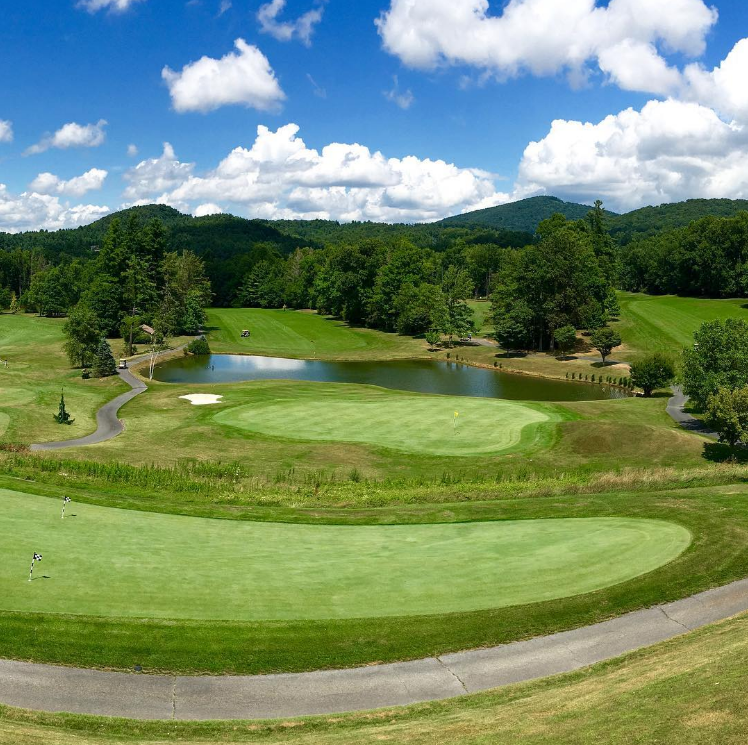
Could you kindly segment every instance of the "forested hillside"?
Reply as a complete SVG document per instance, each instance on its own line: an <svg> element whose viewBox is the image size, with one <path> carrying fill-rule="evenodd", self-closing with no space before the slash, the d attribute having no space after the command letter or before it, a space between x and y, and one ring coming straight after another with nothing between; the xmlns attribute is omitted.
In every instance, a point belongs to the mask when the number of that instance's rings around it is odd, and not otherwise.
<svg viewBox="0 0 748 745"><path fill-rule="evenodd" d="M472 330L472 315L465 304L470 297L492 297L490 323L505 349L554 348L562 337L572 343L576 332L602 328L617 311L614 289L713 297L748 297L748 210L731 217L707 217L672 228L708 210L732 213L748 202L696 200L619 216L609 214L599 202L571 220L558 211L526 232L447 222L425 225L345 224L329 221L260 221L222 215L194 218L162 205L131 208L75 230L0 235L0 307L34 311L44 315L67 315L73 307L94 313L99 328L109 334L128 333L134 320L181 332L200 328L199 305L312 308L357 324L399 333L463 336ZM565 204L556 199L539 198L517 204L515 214L533 215Z"/></svg>
<svg viewBox="0 0 748 745"><path fill-rule="evenodd" d="M636 238L648 237L665 231L688 226L692 222L708 216L719 217L733 217L739 212L748 210L748 200L710 199L695 199L682 202L662 205L655 207L647 207L624 214L612 217L609 221L610 232L619 243L625 244Z"/></svg>
<svg viewBox="0 0 748 745"><path fill-rule="evenodd" d="M480 226L534 233L540 223L555 214L561 214L569 220L583 219L592 208L588 205L565 202L553 196L537 196L511 203L458 215L444 219L437 224L453 226Z"/></svg>

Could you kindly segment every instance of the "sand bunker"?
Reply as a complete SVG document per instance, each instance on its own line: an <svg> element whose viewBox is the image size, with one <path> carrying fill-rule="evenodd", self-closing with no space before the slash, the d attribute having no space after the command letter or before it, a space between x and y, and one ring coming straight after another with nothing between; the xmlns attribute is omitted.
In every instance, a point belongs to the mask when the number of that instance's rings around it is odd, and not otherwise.
<svg viewBox="0 0 748 745"><path fill-rule="evenodd" d="M223 397L222 395L208 394L191 394L178 397L190 401L194 405L207 405L220 403L220 402Z"/></svg>

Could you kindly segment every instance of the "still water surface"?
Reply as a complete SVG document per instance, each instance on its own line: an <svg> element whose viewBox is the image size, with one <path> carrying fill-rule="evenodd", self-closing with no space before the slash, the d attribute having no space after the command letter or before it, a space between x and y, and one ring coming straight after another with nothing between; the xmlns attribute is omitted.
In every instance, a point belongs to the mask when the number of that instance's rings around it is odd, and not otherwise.
<svg viewBox="0 0 748 745"><path fill-rule="evenodd" d="M377 362L338 362L237 355L210 355L210 356L176 358L161 364L155 370L154 377L161 382L198 384L211 383L226 383L281 379L322 382L367 384L392 389L434 394L535 401L567 401L598 400L624 397L624 392L606 385L573 383L506 373L454 363L423 360L408 360Z"/></svg>

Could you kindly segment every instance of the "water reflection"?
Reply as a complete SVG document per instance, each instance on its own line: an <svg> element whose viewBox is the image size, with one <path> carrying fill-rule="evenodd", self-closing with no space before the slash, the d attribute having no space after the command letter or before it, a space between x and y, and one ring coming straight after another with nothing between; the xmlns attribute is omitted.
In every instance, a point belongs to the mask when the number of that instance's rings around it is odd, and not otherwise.
<svg viewBox="0 0 748 745"><path fill-rule="evenodd" d="M454 363L423 360L409 360L378 362L335 362L237 355L211 355L207 357L191 357L177 358L163 363L157 367L154 376L158 381L174 383L225 383L280 379L377 385L385 388L435 394L519 400L551 401L598 400L625 397L625 392L607 385L572 383L506 373Z"/></svg>

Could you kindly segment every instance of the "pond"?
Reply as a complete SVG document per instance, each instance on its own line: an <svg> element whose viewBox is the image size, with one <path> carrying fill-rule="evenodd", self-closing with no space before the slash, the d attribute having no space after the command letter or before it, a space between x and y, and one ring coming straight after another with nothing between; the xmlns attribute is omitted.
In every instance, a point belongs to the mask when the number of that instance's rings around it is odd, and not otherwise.
<svg viewBox="0 0 748 745"><path fill-rule="evenodd" d="M392 389L434 394L535 401L571 401L598 400L626 397L624 391L607 385L567 382L507 373L455 363L423 360L409 360L370 362L304 360L242 355L212 355L176 358L158 365L153 377L161 382L198 384L247 382L261 380L298 380L314 382L367 384Z"/></svg>

